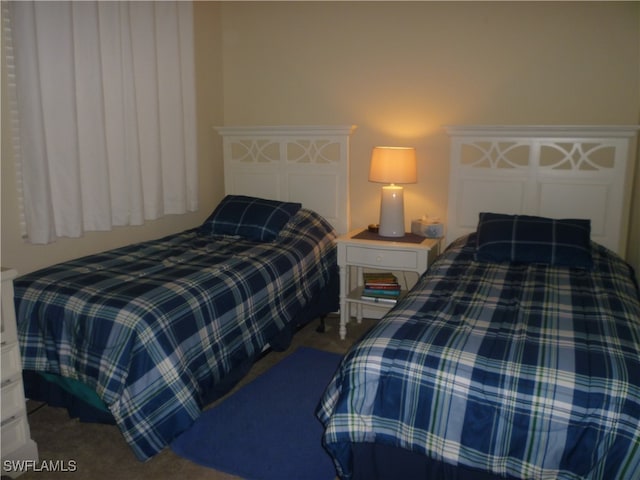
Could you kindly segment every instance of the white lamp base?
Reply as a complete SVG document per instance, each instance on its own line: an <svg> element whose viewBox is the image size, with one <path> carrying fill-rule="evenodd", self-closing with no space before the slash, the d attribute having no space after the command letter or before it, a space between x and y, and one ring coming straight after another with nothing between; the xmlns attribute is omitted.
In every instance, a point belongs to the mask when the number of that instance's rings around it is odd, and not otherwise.
<svg viewBox="0 0 640 480"><path fill-rule="evenodd" d="M403 187L394 185L383 186L381 192L380 222L378 235L386 237L403 237L405 234Z"/></svg>

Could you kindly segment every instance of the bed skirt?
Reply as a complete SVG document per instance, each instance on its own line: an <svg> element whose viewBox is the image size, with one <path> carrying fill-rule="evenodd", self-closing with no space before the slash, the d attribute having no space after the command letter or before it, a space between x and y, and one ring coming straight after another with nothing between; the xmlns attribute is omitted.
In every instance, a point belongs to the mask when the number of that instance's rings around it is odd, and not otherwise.
<svg viewBox="0 0 640 480"><path fill-rule="evenodd" d="M351 445L353 457L353 473L352 480L395 480L399 478L406 480L492 480L516 480L515 477L494 475L488 472L461 466L454 466L440 461L434 460L424 455L393 446L373 443L356 443Z"/></svg>

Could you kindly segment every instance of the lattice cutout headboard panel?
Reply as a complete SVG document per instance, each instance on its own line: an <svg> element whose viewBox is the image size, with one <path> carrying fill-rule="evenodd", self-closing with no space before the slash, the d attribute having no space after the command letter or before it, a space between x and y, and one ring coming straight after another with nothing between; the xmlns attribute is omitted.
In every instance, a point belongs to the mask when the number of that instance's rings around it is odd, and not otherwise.
<svg viewBox="0 0 640 480"><path fill-rule="evenodd" d="M347 233L350 228L349 179L349 145L350 137L356 127L350 126L279 126L219 127L215 128L223 137L225 193L247 195L277 200L301 202L304 207L314 210L324 216L332 224L339 234Z"/></svg>
<svg viewBox="0 0 640 480"><path fill-rule="evenodd" d="M554 218L591 218L593 240L623 255L626 242L632 166L629 161L630 145L639 129L635 126L447 126L446 130L451 137L451 161L447 235L447 243L462 235L475 230L479 212L490 211L499 213L536 215Z"/></svg>

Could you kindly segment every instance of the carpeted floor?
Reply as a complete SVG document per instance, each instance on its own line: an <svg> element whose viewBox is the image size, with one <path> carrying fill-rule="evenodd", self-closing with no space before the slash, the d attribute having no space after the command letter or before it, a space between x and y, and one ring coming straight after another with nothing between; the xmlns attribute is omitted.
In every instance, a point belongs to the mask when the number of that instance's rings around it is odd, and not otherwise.
<svg viewBox="0 0 640 480"><path fill-rule="evenodd" d="M137 460L115 426L80 423L69 418L65 410L43 406L29 401L29 420L32 438L37 442L41 461L45 461L67 470L60 472L41 472L29 471L20 476L20 480L37 480L66 478L99 480L128 478L139 480L151 479L155 480L188 478L192 480L226 480L239 478L203 467L182 458L173 453L170 448L166 448L147 462L142 463ZM348 325L347 340L341 341L338 335L338 316L330 316L327 320L328 332L316 333L318 321L314 321L299 332L294 339L294 343L286 352L269 354L259 361L237 388L264 372L285 356L293 352L296 346L305 346L338 353L345 353L352 343L371 327L375 321L366 319L360 324L353 322Z"/></svg>

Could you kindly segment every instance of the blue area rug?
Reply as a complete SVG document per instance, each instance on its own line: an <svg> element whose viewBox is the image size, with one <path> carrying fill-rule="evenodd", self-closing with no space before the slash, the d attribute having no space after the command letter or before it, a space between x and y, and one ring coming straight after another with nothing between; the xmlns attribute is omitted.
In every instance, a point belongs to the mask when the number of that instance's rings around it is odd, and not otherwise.
<svg viewBox="0 0 640 480"><path fill-rule="evenodd" d="M321 440L323 429L315 414L316 407L340 360L340 355L308 348L301 347L264 373L213 408L204 412L188 430L171 443L171 448L175 453L198 464L253 480L333 480L336 476L335 468L329 456L322 447Z"/></svg>

